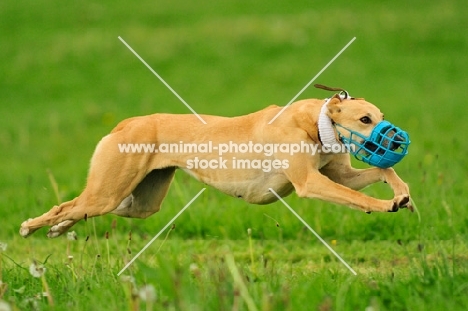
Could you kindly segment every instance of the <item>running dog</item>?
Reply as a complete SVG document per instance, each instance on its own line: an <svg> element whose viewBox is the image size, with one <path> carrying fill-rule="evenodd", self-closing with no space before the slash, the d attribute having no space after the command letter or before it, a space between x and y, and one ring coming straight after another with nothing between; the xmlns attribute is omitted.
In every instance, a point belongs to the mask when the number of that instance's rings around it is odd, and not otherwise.
<svg viewBox="0 0 468 311"><path fill-rule="evenodd" d="M268 204L278 199L275 193L282 197L287 196L294 190L299 197L318 199L347 206L366 212L396 212L400 207L412 210L408 185L401 180L392 167L397 162L406 154L409 141L408 134L384 120L382 112L375 106L361 98L352 98L345 90L318 86L330 90L341 91L327 100L311 99L297 101L285 109L276 105L247 115L229 118L220 116L200 115L207 124L203 124L196 115L156 114L130 118L121 122L98 143L91 160L86 187L78 197L54 207L43 215L25 221L21 224L20 233L25 238L41 227L49 226L48 237L56 237L64 233L80 220L110 213L125 217L145 218L159 211L177 169L182 169L200 181L234 197L256 204ZM214 146L232 144L281 146L299 144L319 146L316 152L280 152L281 148L272 154L228 150L221 158L218 152L201 152L195 148L189 152L124 152L118 147L124 144L151 144L155 146L188 143L192 146L208 143ZM387 183L393 190L394 198L386 200L374 198L357 191L378 181ZM366 169L356 169L351 166L350 155L374 166ZM240 159L246 164L269 163L268 168L229 165ZM335 144L348 147L349 152L329 152ZM209 167L196 166L197 163L214 164Z"/></svg>

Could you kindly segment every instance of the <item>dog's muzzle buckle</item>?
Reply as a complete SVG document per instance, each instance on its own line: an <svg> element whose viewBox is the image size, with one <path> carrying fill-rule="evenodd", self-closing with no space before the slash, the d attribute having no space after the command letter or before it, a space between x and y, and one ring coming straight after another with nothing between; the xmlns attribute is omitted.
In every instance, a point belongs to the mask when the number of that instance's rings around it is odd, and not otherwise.
<svg viewBox="0 0 468 311"><path fill-rule="evenodd" d="M408 133L404 131L387 121L380 121L374 128L370 135L367 137L357 132L342 126L339 124L335 124L340 139L348 148L349 152L355 156L359 160L376 167L383 168L391 167L400 162L407 153L410 142ZM339 128L343 128L349 132L349 138L343 135L339 130Z"/></svg>

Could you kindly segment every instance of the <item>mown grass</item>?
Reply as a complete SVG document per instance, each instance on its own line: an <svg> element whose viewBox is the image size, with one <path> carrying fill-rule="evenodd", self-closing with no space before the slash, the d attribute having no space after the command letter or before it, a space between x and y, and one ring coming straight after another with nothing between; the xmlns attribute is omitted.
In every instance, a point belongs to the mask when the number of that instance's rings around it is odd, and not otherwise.
<svg viewBox="0 0 468 311"><path fill-rule="evenodd" d="M176 222L176 226L160 249L161 238L124 274L134 276L136 289L151 283L158 294L151 308L207 310L249 308L234 281L227 258L232 255L256 307L266 310L352 310L361 309L414 310L466 309L468 282L466 250L468 219L466 215L468 160L463 135L467 130L465 98L468 41L465 34L467 9L462 1L452 0L438 3L395 1L391 3L345 2L207 1L188 3L184 1L72 3L54 1L10 2L0 3L0 51L3 60L0 64L0 147L0 241L8 244L7 250L0 253L0 299L19 309L52 308L44 297L41 279L34 278L27 272L33 258L46 264L46 277L56 310L129 309L138 300L131 297L130 286L115 275L131 257L137 253L203 186L179 171L160 212L147 220L133 220L106 216L77 224L78 241L44 239L45 229L25 241L18 236L18 227L23 220L42 213L58 202L49 179L49 171L58 183L59 200L68 200L81 193L95 143L123 118L157 112L188 113L187 109L116 39L121 36L199 113L233 116L253 112L271 104L285 105L354 35L358 39L316 82L347 88L354 96L362 96L380 107L388 119L410 132L411 140L410 154L395 169L408 182L419 213L365 214L320 201L299 199L294 193L286 200L359 273L355 278L279 203L255 207L209 188ZM390 197L388 187L379 184L364 190L372 196ZM247 232L251 227L256 274L252 272ZM323 98L330 94L310 88L300 98ZM140 300L140 309L148 307Z"/></svg>

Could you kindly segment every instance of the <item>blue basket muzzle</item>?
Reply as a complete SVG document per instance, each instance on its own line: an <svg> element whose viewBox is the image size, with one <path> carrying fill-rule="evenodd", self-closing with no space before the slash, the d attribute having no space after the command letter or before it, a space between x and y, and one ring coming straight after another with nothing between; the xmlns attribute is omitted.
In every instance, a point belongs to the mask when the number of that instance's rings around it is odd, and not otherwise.
<svg viewBox="0 0 468 311"><path fill-rule="evenodd" d="M408 149L410 142L408 133L395 126L391 123L387 121L380 121L374 128L370 135L367 137L357 132L335 123L339 138L348 148L349 152L355 156L355 158L368 164L381 168L386 168L394 166L397 163L408 153ZM340 131L341 127L349 132L349 137L344 136Z"/></svg>

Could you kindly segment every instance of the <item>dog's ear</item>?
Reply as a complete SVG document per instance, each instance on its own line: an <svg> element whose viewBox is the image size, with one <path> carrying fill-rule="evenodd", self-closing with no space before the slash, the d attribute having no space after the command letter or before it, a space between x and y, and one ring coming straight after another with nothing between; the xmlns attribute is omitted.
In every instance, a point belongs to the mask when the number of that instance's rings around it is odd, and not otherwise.
<svg viewBox="0 0 468 311"><path fill-rule="evenodd" d="M342 100L340 96L337 94L335 94L330 100L328 103L328 115L333 119L332 117L334 114L342 112L341 111L341 104Z"/></svg>

